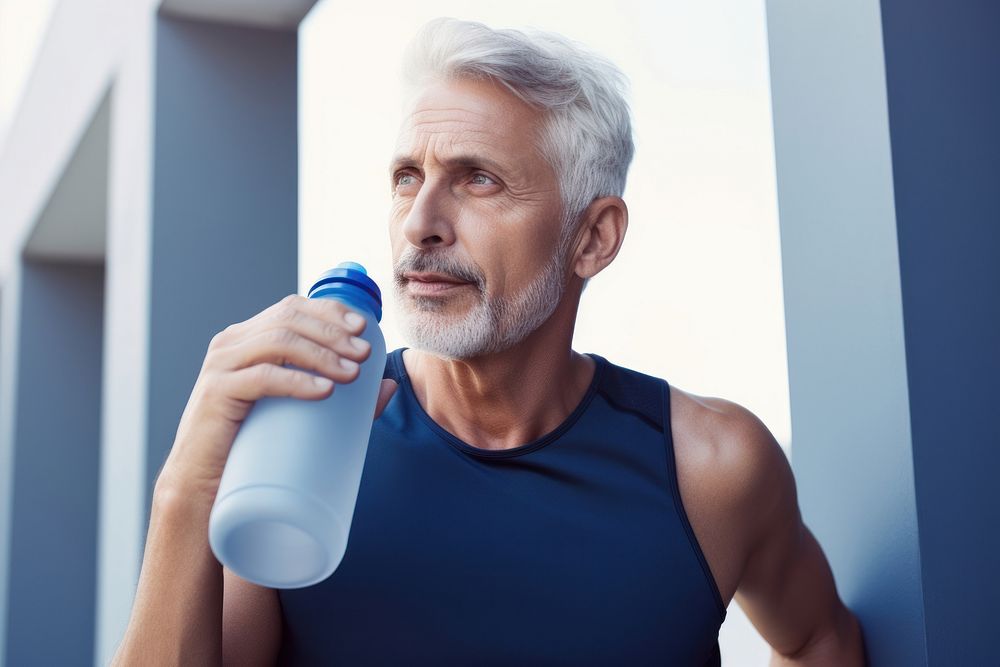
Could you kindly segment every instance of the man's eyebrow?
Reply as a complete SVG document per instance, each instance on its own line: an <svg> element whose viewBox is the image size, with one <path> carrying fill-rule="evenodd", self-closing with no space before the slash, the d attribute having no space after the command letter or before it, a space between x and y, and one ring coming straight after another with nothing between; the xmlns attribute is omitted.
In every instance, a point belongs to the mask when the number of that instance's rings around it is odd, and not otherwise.
<svg viewBox="0 0 1000 667"><path fill-rule="evenodd" d="M463 154L447 158L441 161L447 167L483 167L501 173L507 173L511 170L498 162L486 156L471 154ZM389 172L390 176L400 169L407 168L419 168L417 161L408 155L402 154L394 157L390 163Z"/></svg>

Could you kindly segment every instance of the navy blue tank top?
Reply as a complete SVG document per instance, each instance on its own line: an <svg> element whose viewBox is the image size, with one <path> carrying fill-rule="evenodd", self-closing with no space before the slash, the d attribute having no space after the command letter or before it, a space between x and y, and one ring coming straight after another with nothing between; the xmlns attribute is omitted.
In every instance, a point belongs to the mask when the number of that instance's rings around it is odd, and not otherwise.
<svg viewBox="0 0 1000 667"><path fill-rule="evenodd" d="M595 375L579 406L555 430L530 443L507 450L484 450L465 443L434 422L418 403L398 349L387 358L385 376L395 379L400 387L373 427L344 561L328 579L311 587L279 591L284 621L280 663L302 665L720 665L718 633L727 611L682 506L677 483L670 426L669 387L664 380L614 365L594 353Z"/></svg>

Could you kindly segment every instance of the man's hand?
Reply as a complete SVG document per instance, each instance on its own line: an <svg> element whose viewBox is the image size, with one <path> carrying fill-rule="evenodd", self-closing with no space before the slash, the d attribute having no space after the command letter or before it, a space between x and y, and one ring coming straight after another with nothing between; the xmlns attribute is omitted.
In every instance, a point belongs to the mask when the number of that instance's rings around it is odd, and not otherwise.
<svg viewBox="0 0 1000 667"><path fill-rule="evenodd" d="M310 400L324 399L332 393L336 384L349 383L358 377L359 363L367 359L371 351L369 343L359 337L365 327L365 319L338 301L290 295L248 320L228 327L212 339L199 375L181 419L174 444L156 485L159 492L169 495L178 494L212 505L228 454L239 428L255 401L265 396L287 396ZM391 380L384 380L375 411L376 418L391 397L396 385Z"/></svg>

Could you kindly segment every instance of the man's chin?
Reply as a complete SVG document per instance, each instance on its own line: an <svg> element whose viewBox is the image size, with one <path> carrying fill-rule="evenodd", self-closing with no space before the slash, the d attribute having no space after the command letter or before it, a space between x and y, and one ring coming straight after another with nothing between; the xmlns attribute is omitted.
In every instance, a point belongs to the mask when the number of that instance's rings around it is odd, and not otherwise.
<svg viewBox="0 0 1000 667"><path fill-rule="evenodd" d="M477 358L483 356L479 351L470 349L466 346L460 345L451 346L446 344L442 345L440 341L430 342L412 338L407 338L407 342L409 347L422 353L446 361L469 361Z"/></svg>
<svg viewBox="0 0 1000 667"><path fill-rule="evenodd" d="M415 325L440 327L455 326L470 315L469 308L458 307L454 304L434 299L423 300L410 298L402 301L400 310L403 317L414 321Z"/></svg>
<svg viewBox="0 0 1000 667"><path fill-rule="evenodd" d="M405 317L401 328L408 345L412 348L445 360L469 360L485 355L490 344L483 332L463 332L459 319L448 317L426 317L426 314L414 314Z"/></svg>
<svg viewBox="0 0 1000 667"><path fill-rule="evenodd" d="M443 361L468 361L475 357L469 357L464 355L458 356L439 350L420 345L420 344L410 342L409 348L420 352L421 354L436 358Z"/></svg>

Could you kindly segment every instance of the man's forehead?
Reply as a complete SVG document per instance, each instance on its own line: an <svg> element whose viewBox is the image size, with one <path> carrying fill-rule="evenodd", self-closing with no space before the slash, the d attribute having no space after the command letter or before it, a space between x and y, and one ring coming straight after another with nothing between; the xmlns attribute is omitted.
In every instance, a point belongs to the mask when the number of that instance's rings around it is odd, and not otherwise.
<svg viewBox="0 0 1000 667"><path fill-rule="evenodd" d="M458 117L473 121L492 123L499 119L511 119L526 120L536 115L537 111L500 84L490 79L479 80L461 79L437 80L426 83L411 96L408 106L411 117L423 120L434 120L440 117Z"/></svg>
<svg viewBox="0 0 1000 667"><path fill-rule="evenodd" d="M455 80L430 82L413 96L400 127L391 164L394 169L402 165L417 165L430 158L445 165L490 167L508 172L521 171L531 162L541 157L536 140L539 127L540 113L493 80Z"/></svg>
<svg viewBox="0 0 1000 667"><path fill-rule="evenodd" d="M421 149L431 144L439 151L464 151L474 150L477 145L488 146L509 142L511 136L505 129L487 121L477 122L454 118L439 117L432 119L425 115L423 119L413 117L406 119L400 127L395 147L397 153L409 152Z"/></svg>
<svg viewBox="0 0 1000 667"><path fill-rule="evenodd" d="M515 163L496 152L489 152L481 150L459 150L443 152L436 151L433 157L434 161L449 169L468 168L482 168L489 169L502 173L510 173L515 171ZM390 172L407 167L420 167L426 159L426 151L419 149L412 151L403 150L396 152L390 163Z"/></svg>
<svg viewBox="0 0 1000 667"><path fill-rule="evenodd" d="M404 123L397 140L389 167L392 171L407 166L419 166L429 158L447 167L477 167L509 172L519 171L518 165L523 165L525 160L535 159L539 156L529 135L522 133L506 133L492 127L473 127L442 123L408 125Z"/></svg>
<svg viewBox="0 0 1000 667"><path fill-rule="evenodd" d="M425 113L421 117L411 116L404 120L400 127L395 146L395 153L404 153L422 149L432 142L437 151L466 151L477 145L489 146L507 142L511 135L485 118L479 123L460 118L443 116L432 117Z"/></svg>
<svg viewBox="0 0 1000 667"><path fill-rule="evenodd" d="M397 153L405 149L404 142L424 142L433 135L434 143L471 142L517 144L530 143L538 128L541 114L494 81L458 80L430 82L412 97L401 124L397 144Z"/></svg>
<svg viewBox="0 0 1000 667"><path fill-rule="evenodd" d="M427 107L413 110L401 123L396 144L396 152L404 152L412 147L425 145L430 141L446 150L455 145L456 150L466 150L466 146L478 144L491 145L514 145L526 143L535 134L534 119L459 107L450 106L446 107Z"/></svg>

